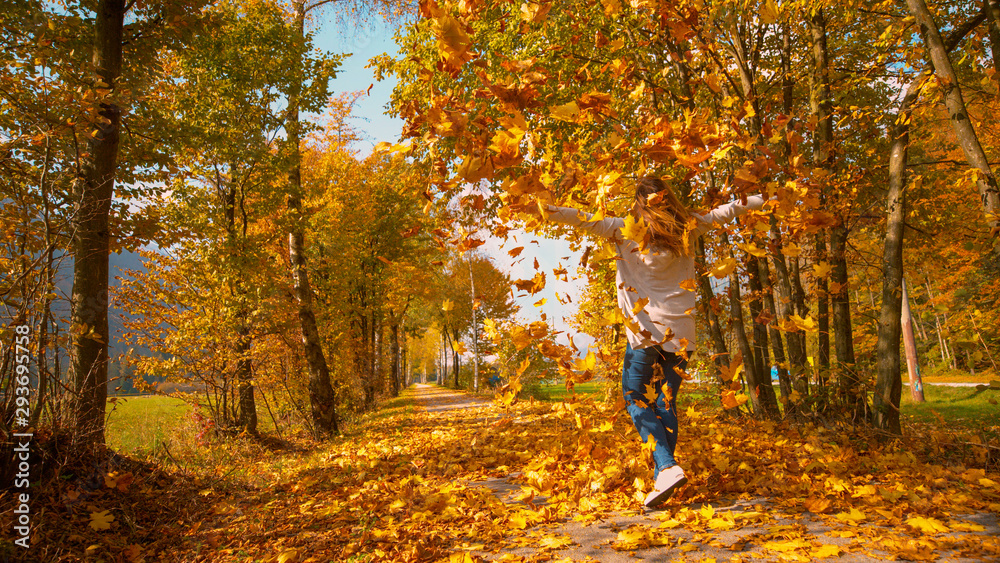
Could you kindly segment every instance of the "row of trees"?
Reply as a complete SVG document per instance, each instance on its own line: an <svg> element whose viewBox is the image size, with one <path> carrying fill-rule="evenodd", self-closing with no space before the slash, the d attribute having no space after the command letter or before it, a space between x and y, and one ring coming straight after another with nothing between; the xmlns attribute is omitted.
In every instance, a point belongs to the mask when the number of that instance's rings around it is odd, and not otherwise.
<svg viewBox="0 0 1000 563"><path fill-rule="evenodd" d="M352 147L359 137L349 124L357 94L331 96L330 84L342 57L315 50L309 22L327 2L253 0L127 3L113 0L58 6L26 0L13 2L0 16L4 60L0 67L0 202L3 336L12 343L14 326L31 326L31 426L73 442L75 452L104 442L107 394L125 382L108 380L108 362L120 362L137 381L167 380L213 417L219 429L256 432L259 413L267 413L279 429L297 421L322 437L339 432L342 418L371 407L380 394L398 394L408 372L424 358L428 334L446 334L455 349L487 318L505 319L514 313L507 278L466 239L435 232L436 222L459 208L425 206L426 166L383 153L363 157ZM15 349L4 345L0 369L4 434L15 432ZM143 267L123 273L109 285L109 255L113 252L139 252ZM108 308L124 311L122 335L109 331ZM376 8L398 16L407 6L380 4ZM60 293L60 277L72 278L72 295ZM108 359L112 342L128 352ZM349 17L364 17L366 8L358 5Z"/></svg>
<svg viewBox="0 0 1000 563"><path fill-rule="evenodd" d="M753 215L738 228L694 242L701 273L688 289L698 292L704 339L701 348L711 350L729 407L746 400L755 414L775 419L838 403L847 417L899 433L901 289L904 271L911 287L928 286L921 300L934 318L949 317L952 337L980 340L985 351L998 348L1000 313L992 305L1000 288L1000 252L996 252L997 184L989 164L996 151L997 53L1000 48L995 3L939 2L931 10L921 1L868 3L815 1L711 2L607 1L588 4L552 2L523 5L423 2L422 19L405 29L402 57L380 59L380 69L400 79L392 107L407 121L412 150L433 168L436 191L446 201L467 182L487 185L492 196L482 215L502 237L510 220L544 230L546 224L516 212L539 200L620 215L628 211L634 178L651 172L668 178L691 208L704 208L760 191L779 199L771 213ZM620 318L612 311L613 269L590 260L591 297L580 319L608 358L620 343ZM770 366L778 366L782 405L770 387ZM625 235L641 241L645 230L638 224ZM941 327L939 345L946 356L948 333ZM740 372L746 394L728 380ZM589 258L611 257L594 245ZM562 355L562 366L572 372L570 358Z"/></svg>

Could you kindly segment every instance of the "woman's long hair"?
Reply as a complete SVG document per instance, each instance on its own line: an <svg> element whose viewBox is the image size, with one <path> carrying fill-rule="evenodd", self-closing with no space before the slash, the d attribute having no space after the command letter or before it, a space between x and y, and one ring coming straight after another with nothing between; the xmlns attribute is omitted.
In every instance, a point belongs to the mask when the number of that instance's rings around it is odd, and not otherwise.
<svg viewBox="0 0 1000 563"><path fill-rule="evenodd" d="M649 246L662 250L667 250L678 256L690 254L690 245L686 244L685 229L690 214L671 189L659 177L645 176L638 181L636 187L634 213L637 219L641 219L648 228L646 240Z"/></svg>

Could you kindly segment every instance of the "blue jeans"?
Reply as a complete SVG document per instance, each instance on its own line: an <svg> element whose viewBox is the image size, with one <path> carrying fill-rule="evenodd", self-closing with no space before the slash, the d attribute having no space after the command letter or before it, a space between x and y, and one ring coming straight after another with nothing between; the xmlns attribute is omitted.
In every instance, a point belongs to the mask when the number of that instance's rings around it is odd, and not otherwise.
<svg viewBox="0 0 1000 563"><path fill-rule="evenodd" d="M660 471L676 465L674 453L677 442L678 423L676 413L676 398L682 379L675 369L686 369L687 361L677 354L666 352L659 346L655 346L634 350L627 344L624 360L622 378L622 388L627 410L644 443L651 435L655 441L653 457L655 463L654 480ZM651 385L656 396L655 402L648 401L646 385ZM662 368L662 378L654 368L657 364Z"/></svg>

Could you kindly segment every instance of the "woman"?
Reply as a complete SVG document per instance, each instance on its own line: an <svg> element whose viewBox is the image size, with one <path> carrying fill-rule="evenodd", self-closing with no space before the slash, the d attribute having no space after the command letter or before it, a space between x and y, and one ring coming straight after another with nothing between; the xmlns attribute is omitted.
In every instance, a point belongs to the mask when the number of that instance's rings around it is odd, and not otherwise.
<svg viewBox="0 0 1000 563"><path fill-rule="evenodd" d="M618 308L627 316L627 343L622 376L622 388L628 411L644 443L651 435L654 440L654 487L645 500L645 505L650 508L664 501L688 479L674 458L677 436L676 397L688 357L695 347L695 291L683 287L682 283L696 278L696 274L691 243L716 224L728 222L752 209L761 209L765 200L759 196L749 196L746 206L736 202L721 206L704 215L689 212L661 179L645 176L637 184L632 215L648 227L643 247L622 235L625 220L613 216L591 222L592 215L569 208L547 206L548 219L579 228L609 239L616 247ZM684 236L691 218L691 232Z"/></svg>

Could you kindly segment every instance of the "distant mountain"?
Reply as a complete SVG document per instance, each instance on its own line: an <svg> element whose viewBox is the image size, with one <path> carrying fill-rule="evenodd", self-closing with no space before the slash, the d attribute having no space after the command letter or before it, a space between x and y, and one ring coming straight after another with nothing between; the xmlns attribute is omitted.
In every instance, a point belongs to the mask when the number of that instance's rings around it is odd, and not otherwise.
<svg viewBox="0 0 1000 563"><path fill-rule="evenodd" d="M125 346L119 341L124 330L122 316L131 312L112 307L109 311L109 380L108 391L109 395L134 393L138 392L131 381L133 371L130 367L123 371L123 367L117 360L117 356L125 351ZM69 326L70 308L69 304L72 290L74 262L72 256L66 254L63 258L56 276L56 292L62 298L53 305L53 314L60 324L60 332ZM109 286L117 287L121 284L117 277L126 277L126 271L131 270L146 273L140 254L134 252L124 251L120 253L112 253L109 258ZM152 351L143 347L135 347L134 354L151 355ZM64 355L60 362L64 371L69 364Z"/></svg>

